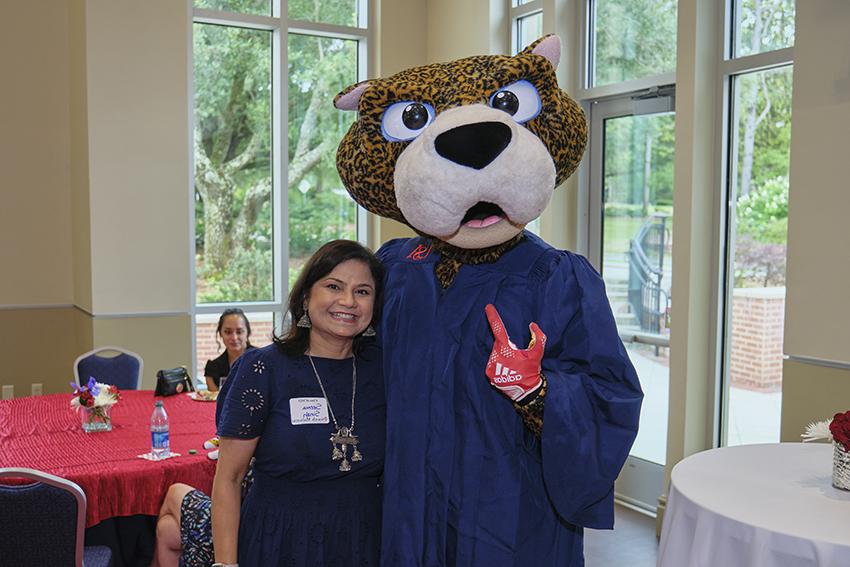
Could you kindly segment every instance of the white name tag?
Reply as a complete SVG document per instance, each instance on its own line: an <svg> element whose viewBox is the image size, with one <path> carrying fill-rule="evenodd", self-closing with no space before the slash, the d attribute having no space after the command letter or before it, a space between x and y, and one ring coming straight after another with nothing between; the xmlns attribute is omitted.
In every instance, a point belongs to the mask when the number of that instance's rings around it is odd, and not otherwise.
<svg viewBox="0 0 850 567"><path fill-rule="evenodd" d="M290 407L291 421L292 425L313 424L325 424L329 423L329 417L326 398L290 398Z"/></svg>

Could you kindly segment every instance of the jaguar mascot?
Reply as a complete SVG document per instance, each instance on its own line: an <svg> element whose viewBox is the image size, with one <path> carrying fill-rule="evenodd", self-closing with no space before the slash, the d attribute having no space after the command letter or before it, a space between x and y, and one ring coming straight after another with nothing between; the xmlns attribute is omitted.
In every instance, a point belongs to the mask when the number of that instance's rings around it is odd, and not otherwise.
<svg viewBox="0 0 850 567"><path fill-rule="evenodd" d="M555 71L560 55L560 39L547 35L515 56L478 56L406 70L388 78L365 81L347 88L335 98L335 107L359 114L338 148L337 168L353 199L372 213L406 223L420 236L387 242L378 253L387 271L381 328L388 411L382 561L386 567L583 566L583 527L612 528L614 483L636 437L642 394L635 372L620 340L600 276L584 257L554 248L523 228L543 212L555 188L575 171L585 147L586 123L582 110L557 84ZM519 349L509 337L529 348Z"/></svg>

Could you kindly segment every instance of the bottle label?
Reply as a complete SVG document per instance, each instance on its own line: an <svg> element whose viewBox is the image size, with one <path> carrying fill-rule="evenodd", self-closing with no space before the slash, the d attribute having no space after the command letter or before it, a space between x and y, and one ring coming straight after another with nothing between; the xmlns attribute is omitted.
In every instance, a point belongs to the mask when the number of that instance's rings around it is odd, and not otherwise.
<svg viewBox="0 0 850 567"><path fill-rule="evenodd" d="M157 449L169 449L169 431L164 431L162 432L151 432L152 440L152 448Z"/></svg>

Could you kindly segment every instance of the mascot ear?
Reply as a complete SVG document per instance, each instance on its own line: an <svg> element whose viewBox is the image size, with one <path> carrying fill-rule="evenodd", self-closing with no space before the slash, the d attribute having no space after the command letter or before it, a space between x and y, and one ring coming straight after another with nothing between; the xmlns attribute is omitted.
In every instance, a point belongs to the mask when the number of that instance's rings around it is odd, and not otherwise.
<svg viewBox="0 0 850 567"><path fill-rule="evenodd" d="M334 104L337 109L349 111L357 111L359 100L362 94L370 85L370 81L364 81L348 87L338 94L334 99Z"/></svg>
<svg viewBox="0 0 850 567"><path fill-rule="evenodd" d="M557 69L559 63L561 50L561 43L560 38L556 35L550 34L533 42L520 53L523 54L534 54L543 56L551 63L554 69Z"/></svg>

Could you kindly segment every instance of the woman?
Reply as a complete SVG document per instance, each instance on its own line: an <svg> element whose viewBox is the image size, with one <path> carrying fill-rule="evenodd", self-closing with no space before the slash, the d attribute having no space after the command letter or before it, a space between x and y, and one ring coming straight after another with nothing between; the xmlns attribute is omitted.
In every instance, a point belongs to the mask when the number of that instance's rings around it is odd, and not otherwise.
<svg viewBox="0 0 850 567"><path fill-rule="evenodd" d="M222 380L226 379L234 362L247 350L255 348L250 343L251 330L249 322L244 312L237 308L231 308L224 311L219 319L216 331L216 341L220 347L219 339L223 340L225 347L225 352L213 360L208 360L205 366L204 373L208 390L211 392L219 390Z"/></svg>
<svg viewBox="0 0 850 567"><path fill-rule="evenodd" d="M212 527L216 561L222 565L259 566L365 566L378 564L380 541L381 491L378 481L383 467L385 408L380 352L371 338L373 321L379 320L383 267L369 251L353 241L336 240L321 247L306 264L289 297L289 313L296 324L272 345L245 354L227 385L218 430L221 439L219 459L213 489ZM253 456L254 482L242 503L241 483Z"/></svg>

